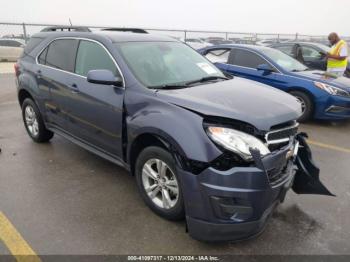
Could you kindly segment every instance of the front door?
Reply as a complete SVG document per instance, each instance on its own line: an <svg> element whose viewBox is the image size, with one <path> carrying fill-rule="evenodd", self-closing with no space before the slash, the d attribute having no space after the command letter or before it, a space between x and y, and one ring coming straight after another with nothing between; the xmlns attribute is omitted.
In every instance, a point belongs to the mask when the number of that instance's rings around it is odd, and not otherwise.
<svg viewBox="0 0 350 262"><path fill-rule="evenodd" d="M122 155L122 130L123 102L125 89L121 87L116 87L109 85L95 84L87 82L86 76L90 70L105 69L112 71L117 76L121 75L117 68L116 63L108 51L102 44L95 41L85 40L80 40L79 42L75 65L74 74L69 80L67 84L72 93L66 98L64 107L66 111L68 122L67 129L72 135L85 141L97 148L119 157Z"/></svg>
<svg viewBox="0 0 350 262"><path fill-rule="evenodd" d="M233 48L231 52L226 70L230 74L245 78L263 83L269 85L277 87L281 81L278 76L279 74L267 60L255 53L248 50L241 49L237 48ZM258 65L266 64L271 67L272 72L267 74L263 71L257 69Z"/></svg>

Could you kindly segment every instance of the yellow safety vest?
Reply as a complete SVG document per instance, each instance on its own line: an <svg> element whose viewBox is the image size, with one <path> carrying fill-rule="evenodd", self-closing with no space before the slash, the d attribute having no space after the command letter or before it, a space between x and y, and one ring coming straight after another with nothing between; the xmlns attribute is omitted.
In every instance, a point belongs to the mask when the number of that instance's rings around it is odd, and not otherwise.
<svg viewBox="0 0 350 262"><path fill-rule="evenodd" d="M347 67L347 62L348 62L347 58L346 58L342 60L337 60L329 58L327 62L327 68L340 68ZM347 44L344 40L340 40L336 45L334 45L330 51L330 54L333 55L340 55L341 47L346 46L347 48Z"/></svg>

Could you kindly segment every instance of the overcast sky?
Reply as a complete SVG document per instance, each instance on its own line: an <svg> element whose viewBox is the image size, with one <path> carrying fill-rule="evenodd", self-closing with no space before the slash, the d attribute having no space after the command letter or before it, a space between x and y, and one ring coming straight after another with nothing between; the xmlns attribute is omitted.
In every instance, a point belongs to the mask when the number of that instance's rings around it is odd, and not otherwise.
<svg viewBox="0 0 350 262"><path fill-rule="evenodd" d="M13 22L51 23L56 24L68 23L70 17L73 24L128 26L148 28L191 29L248 32L273 33L296 33L318 35L323 35L333 31L350 36L350 0L331 0L327 1L317 0L204 0L128 0L122 1L116 0L0 0L1 12L0 21Z"/></svg>

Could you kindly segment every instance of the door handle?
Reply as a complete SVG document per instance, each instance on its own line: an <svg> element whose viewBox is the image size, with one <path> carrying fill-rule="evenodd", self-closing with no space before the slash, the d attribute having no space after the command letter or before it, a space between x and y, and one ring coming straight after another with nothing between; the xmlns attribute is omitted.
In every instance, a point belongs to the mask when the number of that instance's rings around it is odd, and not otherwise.
<svg viewBox="0 0 350 262"><path fill-rule="evenodd" d="M74 93L79 93L79 90L77 84L73 83L70 85L71 92Z"/></svg>

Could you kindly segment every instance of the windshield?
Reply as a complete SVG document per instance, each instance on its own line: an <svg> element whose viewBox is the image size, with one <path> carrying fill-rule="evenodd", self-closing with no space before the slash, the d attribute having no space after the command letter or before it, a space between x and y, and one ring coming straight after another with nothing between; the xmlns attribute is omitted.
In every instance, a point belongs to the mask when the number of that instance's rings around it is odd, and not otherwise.
<svg viewBox="0 0 350 262"><path fill-rule="evenodd" d="M264 54L281 67L285 70L288 71L293 72L304 71L308 69L307 67L302 64L298 61L286 54L278 50L274 49L264 49Z"/></svg>
<svg viewBox="0 0 350 262"><path fill-rule="evenodd" d="M154 87L168 85L185 83L207 77L224 77L220 70L219 70L201 55L183 43L175 42L128 42L126 43L120 43L116 44L130 68L138 79L145 85L149 87Z"/></svg>

